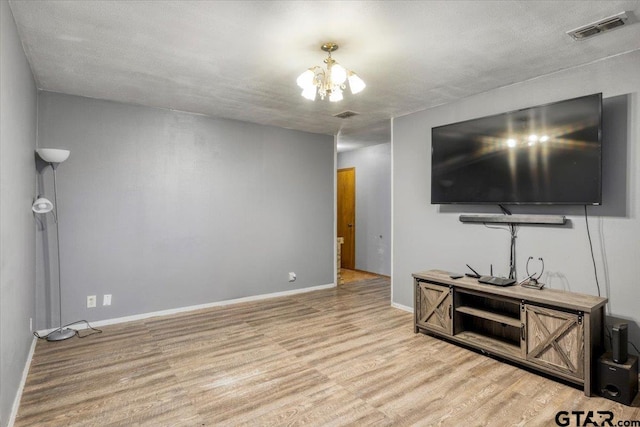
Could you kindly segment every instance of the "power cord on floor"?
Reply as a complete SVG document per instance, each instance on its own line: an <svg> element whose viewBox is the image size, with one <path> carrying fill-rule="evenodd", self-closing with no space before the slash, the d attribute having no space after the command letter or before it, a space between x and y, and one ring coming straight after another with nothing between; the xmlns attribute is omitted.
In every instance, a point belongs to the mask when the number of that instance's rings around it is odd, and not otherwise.
<svg viewBox="0 0 640 427"><path fill-rule="evenodd" d="M80 338L84 338L96 334L104 332L97 328L91 326L89 322L85 320L79 320L63 326L60 328L58 328L46 335L39 335L35 330L33 333L34 336L39 339L47 339L52 333L57 331L68 327L74 325L81 323L85 323L88 329L94 331L80 336L80 332L76 330L74 335Z"/></svg>

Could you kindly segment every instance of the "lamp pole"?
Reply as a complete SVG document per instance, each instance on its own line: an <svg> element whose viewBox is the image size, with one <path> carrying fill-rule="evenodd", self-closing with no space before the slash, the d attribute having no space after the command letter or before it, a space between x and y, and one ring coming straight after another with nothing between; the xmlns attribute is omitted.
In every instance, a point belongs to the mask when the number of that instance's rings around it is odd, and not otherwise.
<svg viewBox="0 0 640 427"><path fill-rule="evenodd" d="M62 307L61 284L61 273L60 250L59 225L57 195L57 182L56 171L59 163L51 162L52 170L53 168L54 186L54 218L56 229L57 255L58 273L58 285L59 307L59 328L51 333L47 336L47 341L61 341L73 337L76 333L76 331L71 329L63 329L62 318Z"/></svg>

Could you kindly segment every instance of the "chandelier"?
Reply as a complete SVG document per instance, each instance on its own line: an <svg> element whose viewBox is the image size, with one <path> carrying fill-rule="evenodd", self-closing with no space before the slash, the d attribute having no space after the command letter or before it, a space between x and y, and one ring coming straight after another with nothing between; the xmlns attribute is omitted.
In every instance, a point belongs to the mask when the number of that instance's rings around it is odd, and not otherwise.
<svg viewBox="0 0 640 427"><path fill-rule="evenodd" d="M315 66L310 68L301 74L297 79L297 84L303 89L302 94L303 97L312 101L316 99L318 93L323 101L328 94L330 102L336 102L343 99L343 91L346 87L345 83L348 79L349 86L352 94L360 93L366 86L363 80L352 71L346 69L339 64L331 57L331 53L338 49L338 45L330 42L322 45L321 49L328 53L328 57L323 61L326 65L326 70L320 66Z"/></svg>

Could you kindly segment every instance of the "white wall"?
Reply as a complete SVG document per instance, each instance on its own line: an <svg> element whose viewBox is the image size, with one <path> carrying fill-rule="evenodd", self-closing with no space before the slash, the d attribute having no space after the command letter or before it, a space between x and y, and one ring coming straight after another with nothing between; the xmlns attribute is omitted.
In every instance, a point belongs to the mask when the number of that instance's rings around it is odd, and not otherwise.
<svg viewBox="0 0 640 427"><path fill-rule="evenodd" d="M344 168L355 167L356 177L356 229L355 268L361 270L384 275L391 275L391 143L386 143L344 152L338 154L338 168Z"/></svg>
<svg viewBox="0 0 640 427"><path fill-rule="evenodd" d="M38 146L71 149L71 156L58 168L63 323L83 319L102 320L334 283L334 137L204 116L46 92L39 95ZM50 217L46 227L38 236L38 328L56 326L57 300L54 228ZM38 179L43 192L52 197L52 171L47 166ZM99 307L86 309L86 296L97 295ZM101 306L103 294L113 294L112 306ZM296 272L297 281L288 283L288 272Z"/></svg>
<svg viewBox="0 0 640 427"><path fill-rule="evenodd" d="M35 287L35 224L31 207L35 195L34 154L36 139L36 106L37 92L31 72L22 48L8 3L2 0L0 4L1 27L0 68L0 289L0 426L7 425L33 338L30 328L30 318L35 317L34 291Z"/></svg>
<svg viewBox="0 0 640 427"><path fill-rule="evenodd" d="M591 232L602 294L610 299L609 314L630 321L630 337L640 347L640 187L640 123L638 94L640 90L640 50L634 52L483 93L449 104L395 119L393 125L393 205L394 221L393 302L411 307L413 298L411 273L435 268L465 273L467 263L487 274L490 264L494 265L494 274L506 275L508 271L509 251L509 234L505 231L490 229L478 224L461 224L458 219L460 213L490 211L498 213L497 208L430 205L430 163L431 127L599 92L603 93L604 101L603 146L603 206L589 208ZM543 278L548 287L589 294L597 293L582 207L516 207L514 213L559 213L568 215L571 224L566 227L521 226L517 238L517 266L520 278L524 273L528 256L543 257L547 270Z"/></svg>

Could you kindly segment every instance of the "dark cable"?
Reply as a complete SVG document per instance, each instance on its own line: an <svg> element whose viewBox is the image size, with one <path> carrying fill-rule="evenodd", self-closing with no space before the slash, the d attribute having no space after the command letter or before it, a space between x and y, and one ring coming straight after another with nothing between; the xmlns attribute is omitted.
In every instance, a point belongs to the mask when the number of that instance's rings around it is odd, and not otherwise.
<svg viewBox="0 0 640 427"><path fill-rule="evenodd" d="M84 320L80 320L71 324L70 325L78 323L86 323L88 329L91 329L93 332L85 334L86 335L80 335L80 331L77 331L76 334L79 338L85 338L91 335L98 334L103 332L102 330L91 326L88 321Z"/></svg>
<svg viewBox="0 0 640 427"><path fill-rule="evenodd" d="M498 204L503 214L508 215L512 215L512 213L506 208L501 204Z"/></svg>
<svg viewBox="0 0 640 427"><path fill-rule="evenodd" d="M516 267L515 263L516 257L516 246L515 241L517 233L516 229L516 225L513 223L509 223L510 241L510 251L509 274L509 278L514 279L516 278ZM512 215L511 211L501 204L498 205L504 215Z"/></svg>
<svg viewBox="0 0 640 427"><path fill-rule="evenodd" d="M589 243L593 266L595 278L598 294L598 296L601 296L601 292L598 277L596 264L590 232L588 220L587 205L584 205L584 210L586 227L588 239Z"/></svg>
<svg viewBox="0 0 640 427"><path fill-rule="evenodd" d="M507 228L501 227L503 226L490 226L486 224L488 223L483 223L483 225L487 228L492 229L503 230L509 232L510 232L510 230L507 225Z"/></svg>
<svg viewBox="0 0 640 427"><path fill-rule="evenodd" d="M47 339L50 334L58 330L60 330L72 325L80 323L85 323L88 329L90 329L94 332L83 335L80 335L79 331L75 330L75 335L79 338L84 338L96 334L104 332L97 328L91 326L89 322L85 320L79 320L63 326L61 328L57 328L46 335L42 336L35 331L33 333L34 336L39 339Z"/></svg>
<svg viewBox="0 0 640 427"><path fill-rule="evenodd" d="M511 245L510 252L510 265L509 278L515 279L517 274L516 271L516 246L517 230L517 226L513 222L510 226Z"/></svg>
<svg viewBox="0 0 640 427"><path fill-rule="evenodd" d="M599 284L596 263L593 250L592 240L590 234L587 209L587 205L584 205L585 220L587 233L590 249L593 265L596 284L598 292L598 296L601 296L600 286ZM610 345L612 348L612 337L610 333L605 326L605 331L608 336ZM640 352L634 343L630 341L628 342L636 351L640 356Z"/></svg>
<svg viewBox="0 0 640 427"><path fill-rule="evenodd" d="M509 278L514 278L512 277L513 273L513 261L514 255L513 250L514 252L514 229L513 224L509 224L510 232L510 252L509 273Z"/></svg>
<svg viewBox="0 0 640 427"><path fill-rule="evenodd" d="M514 223L509 223L506 228L501 227L497 226L490 226L485 223L482 224L487 228L502 230L506 231L510 233L510 250L509 273L509 278L516 279L516 266L515 262L516 258L516 241L518 228Z"/></svg>

